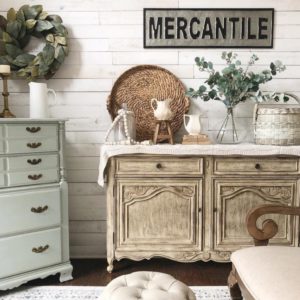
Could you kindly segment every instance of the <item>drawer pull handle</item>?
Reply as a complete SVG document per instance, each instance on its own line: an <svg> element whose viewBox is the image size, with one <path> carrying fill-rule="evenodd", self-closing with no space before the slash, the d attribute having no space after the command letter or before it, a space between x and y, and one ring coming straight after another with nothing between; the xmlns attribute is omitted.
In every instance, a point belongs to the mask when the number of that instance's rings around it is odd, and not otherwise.
<svg viewBox="0 0 300 300"><path fill-rule="evenodd" d="M35 133L40 131L41 129L41 127L26 127L26 131L30 132L31 133Z"/></svg>
<svg viewBox="0 0 300 300"><path fill-rule="evenodd" d="M47 209L48 211L48 207L47 205L43 207L40 206L36 208L34 207L31 208L31 212L36 213L42 213L46 211Z"/></svg>
<svg viewBox="0 0 300 300"><path fill-rule="evenodd" d="M258 163L255 164L255 169L260 170L261 169L261 165Z"/></svg>
<svg viewBox="0 0 300 300"><path fill-rule="evenodd" d="M43 144L39 142L37 143L27 143L27 147L32 148L37 148L41 146Z"/></svg>
<svg viewBox="0 0 300 300"><path fill-rule="evenodd" d="M41 174L35 175L37 174L33 175L28 175L28 179L33 180L40 180L38 179L42 178L43 175Z"/></svg>
<svg viewBox="0 0 300 300"><path fill-rule="evenodd" d="M162 168L162 164L161 163L157 163L156 167L157 169L161 169Z"/></svg>
<svg viewBox="0 0 300 300"><path fill-rule="evenodd" d="M42 159L31 159L33 160L29 159L28 158L27 162L32 165L36 165L42 162Z"/></svg>
<svg viewBox="0 0 300 300"><path fill-rule="evenodd" d="M46 246L39 246L37 249L36 247L32 248L32 252L37 253L41 253L47 250L48 248L49 250L49 245L44 245Z"/></svg>

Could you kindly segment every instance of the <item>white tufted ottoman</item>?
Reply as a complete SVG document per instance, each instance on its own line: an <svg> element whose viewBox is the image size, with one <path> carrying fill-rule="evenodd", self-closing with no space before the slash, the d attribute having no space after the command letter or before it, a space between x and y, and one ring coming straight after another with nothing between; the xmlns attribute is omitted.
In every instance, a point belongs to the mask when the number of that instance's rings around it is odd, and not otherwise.
<svg viewBox="0 0 300 300"><path fill-rule="evenodd" d="M103 300L134 300L138 299L145 300L196 300L194 293L186 285L167 274L156 272L136 272L128 275L125 275L118 277L110 282L106 287L103 294Z"/></svg>

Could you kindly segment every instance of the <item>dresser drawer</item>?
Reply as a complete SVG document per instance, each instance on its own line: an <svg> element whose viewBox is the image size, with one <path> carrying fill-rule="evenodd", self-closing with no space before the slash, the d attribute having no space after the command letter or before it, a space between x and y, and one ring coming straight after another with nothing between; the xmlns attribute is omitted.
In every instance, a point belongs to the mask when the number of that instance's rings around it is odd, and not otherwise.
<svg viewBox="0 0 300 300"><path fill-rule="evenodd" d="M58 129L57 124L41 124L31 123L27 123L25 124L10 124L5 126L6 132L6 138L11 139L25 138L56 137L58 136Z"/></svg>
<svg viewBox="0 0 300 300"><path fill-rule="evenodd" d="M14 157L11 157L7 158L7 171L11 171L26 170L31 171L43 169L54 169L59 167L59 162L58 155L56 154L51 154L47 155L43 154L38 154L40 155L33 155L35 156L30 155ZM0 163L0 167L1 169L1 165Z"/></svg>
<svg viewBox="0 0 300 300"><path fill-rule="evenodd" d="M278 158L274 157L237 157L233 158L217 157L214 161L214 173L217 174L255 174L273 174L271 175L280 174L299 174L299 164L297 158L286 158L282 157Z"/></svg>
<svg viewBox="0 0 300 300"><path fill-rule="evenodd" d="M38 138L24 139L6 140L6 145L7 153L11 154L22 153L48 152L53 151L58 151L58 139L57 137L53 137L51 138Z"/></svg>
<svg viewBox="0 0 300 300"><path fill-rule="evenodd" d="M147 158L143 157L139 158L135 157L133 158L117 158L116 172L120 175L139 175L144 176L151 175L160 176L158 175L189 176L195 176L203 174L203 158L183 158L155 157Z"/></svg>
<svg viewBox="0 0 300 300"><path fill-rule="evenodd" d="M62 261L61 250L61 229L59 228L49 230L41 231L22 235L0 239L0 255L1 259L0 278L37 269L51 265L60 263Z"/></svg>
<svg viewBox="0 0 300 300"><path fill-rule="evenodd" d="M45 170L28 171L20 172L11 172L7 173L7 183L9 187L14 186L31 185L45 183L51 183L58 182L59 180L59 170L57 169L47 169Z"/></svg>
<svg viewBox="0 0 300 300"><path fill-rule="evenodd" d="M25 190L7 193L0 193L0 236L5 236L18 233L23 232L47 228L57 226L61 223L61 214L60 191L59 186L54 188Z"/></svg>

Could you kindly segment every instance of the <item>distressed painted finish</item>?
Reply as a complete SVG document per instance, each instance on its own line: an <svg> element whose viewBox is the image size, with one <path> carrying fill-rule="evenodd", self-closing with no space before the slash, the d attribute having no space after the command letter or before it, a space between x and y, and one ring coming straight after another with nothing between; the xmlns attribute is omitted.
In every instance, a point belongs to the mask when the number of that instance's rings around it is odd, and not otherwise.
<svg viewBox="0 0 300 300"><path fill-rule="evenodd" d="M64 139L65 129L63 120L32 120L17 119L5 120L0 120L3 135L4 151L0 156L2 163L1 178L4 183L0 191L0 257L2 258L0 274L0 290L11 289L33 279L46 277L53 274L60 273L60 280L63 281L72 279L72 266L69 259L69 229L68 206L68 187L65 176L64 157ZM17 141L23 147L16 147L12 152L10 146L10 140ZM42 144L47 139L54 148L43 148ZM41 146L34 148L28 146L29 141Z"/></svg>
<svg viewBox="0 0 300 300"><path fill-rule="evenodd" d="M245 224L246 216L249 210L258 205L271 203L276 204L299 205L299 158L286 156L282 157L250 157L246 156L240 157L205 156L201 157L161 156L144 155L117 156L110 159L108 169L107 206L107 249L108 271L113 272L113 261L128 258L135 260L149 259L158 256L184 262L200 260L206 261L211 260L222 262L229 261L231 252L243 247L247 247L252 244ZM269 217L275 219L281 228L274 240L275 244L294 246L299 244L299 225L297 220L284 216L275 216L271 215L260 219L259 224ZM184 168L185 162L194 161L194 169ZM155 168L157 162L161 164L159 168ZM255 168L256 164L260 164L261 168ZM241 165L245 168L237 167Z"/></svg>
<svg viewBox="0 0 300 300"><path fill-rule="evenodd" d="M287 70L278 76L268 85L264 85L264 90L288 91L300 96L300 40L299 36L300 14L300 2L296 0L248 0L244 1L236 0L159 0L87 0L83 1L73 0L43 0L35 1L12 0L8 1L0 1L0 11L4 16L10 7L19 8L26 2L31 5L42 4L47 12L61 16L69 32L70 52L64 63L52 79L46 83L57 92L57 104L51 103L50 109L51 117L70 119L66 124L66 165L68 176L70 200L71 238L71 257L106 257L106 229L102 224L106 222L105 211L106 207L105 190L97 186L97 179L100 147L103 142L105 134L111 123L110 117L106 109L106 100L113 83L125 70L137 64L158 64L174 73L188 86L197 87L203 83L207 75L198 71L194 64L194 57L204 56L213 61L218 69L224 63L219 56L223 49L179 49L143 49L142 35L143 31L143 7L170 8L247 8L251 7L260 8L273 7L275 11L275 25L274 48L270 50L251 51L261 57L255 70L267 67L270 62L278 59L287 65ZM199 99L192 102L190 113L202 113L202 129L213 140L216 132L220 127L226 112L225 106L218 102L203 102ZM10 79L9 84L9 99L12 111L19 117L29 117L29 89L26 81ZM239 137L249 142L252 138L252 120L253 102L240 103L236 108L237 125L240 129ZM37 39L31 41L27 51L41 51L43 44ZM238 52L243 62L247 61L251 54L249 50L239 50ZM185 132L183 128L175 138L179 141ZM0 154L4 146L0 137Z"/></svg>

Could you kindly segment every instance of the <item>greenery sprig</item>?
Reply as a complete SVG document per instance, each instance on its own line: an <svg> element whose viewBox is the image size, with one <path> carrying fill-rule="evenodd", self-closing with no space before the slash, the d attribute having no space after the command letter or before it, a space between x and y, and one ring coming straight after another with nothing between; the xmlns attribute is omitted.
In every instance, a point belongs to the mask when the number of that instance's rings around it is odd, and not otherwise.
<svg viewBox="0 0 300 300"><path fill-rule="evenodd" d="M223 101L227 107L233 107L240 102L243 102L249 99L259 102L270 100L272 99L276 101L282 100L286 102L290 98L284 94L279 94L274 92L270 93L262 93L260 89L260 85L270 81L276 74L285 70L287 68L279 61L271 62L270 68L257 73L250 71L250 68L260 59L254 54L252 55L245 68L242 67L241 61L237 59L238 54L230 52L223 52L221 57L226 63L226 67L221 70L221 72L215 70L212 62L208 61L203 57L202 58L196 57L195 60L196 64L201 72L208 72L208 79L204 82L209 86L202 85L196 90L190 88L187 93L190 96L194 98L201 97L204 101L213 100Z"/></svg>
<svg viewBox="0 0 300 300"><path fill-rule="evenodd" d="M14 72L15 70L18 77L26 78L28 81L32 81L39 77L47 79L51 78L60 67L68 53L67 37L68 33L62 22L61 16L55 15L50 15L43 9L42 5L36 5L32 6L24 5L16 12L12 7L7 13L7 19L0 14L0 64L9 64ZM24 52L25 47L29 42L31 36L43 39L46 44L41 52L36 55Z"/></svg>

